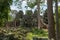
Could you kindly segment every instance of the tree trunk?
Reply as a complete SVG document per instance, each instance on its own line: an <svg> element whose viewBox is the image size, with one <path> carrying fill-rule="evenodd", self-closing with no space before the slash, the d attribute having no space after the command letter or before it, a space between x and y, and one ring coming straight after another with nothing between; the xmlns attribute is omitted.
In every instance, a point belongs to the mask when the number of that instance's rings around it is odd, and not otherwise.
<svg viewBox="0 0 60 40"><path fill-rule="evenodd" d="M56 10L55 8L56 18L56 40L60 40L60 33L59 30L60 32L59 22L58 11L58 2L59 1L55 0L55 6Z"/></svg>
<svg viewBox="0 0 60 40"><path fill-rule="evenodd" d="M47 9L48 13L48 28L49 36L49 40L53 40L52 39L56 40L55 31L54 20L53 11L53 7L52 3L53 5L53 0L47 0L47 5L48 11Z"/></svg>
<svg viewBox="0 0 60 40"><path fill-rule="evenodd" d="M37 0L37 4L38 16L37 14L38 20L38 29L41 29L42 24L41 23L40 12L40 0Z"/></svg>
<svg viewBox="0 0 60 40"><path fill-rule="evenodd" d="M14 23L13 21L14 27L16 27L16 23L17 19L15 17Z"/></svg>

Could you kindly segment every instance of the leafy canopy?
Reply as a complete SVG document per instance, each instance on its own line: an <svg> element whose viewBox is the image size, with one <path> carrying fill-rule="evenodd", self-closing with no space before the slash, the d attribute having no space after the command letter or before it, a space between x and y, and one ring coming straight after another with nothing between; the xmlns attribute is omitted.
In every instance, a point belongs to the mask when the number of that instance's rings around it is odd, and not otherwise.
<svg viewBox="0 0 60 40"><path fill-rule="evenodd" d="M11 5L13 0L0 0L0 27L7 19L8 21L8 14L10 11L10 5Z"/></svg>

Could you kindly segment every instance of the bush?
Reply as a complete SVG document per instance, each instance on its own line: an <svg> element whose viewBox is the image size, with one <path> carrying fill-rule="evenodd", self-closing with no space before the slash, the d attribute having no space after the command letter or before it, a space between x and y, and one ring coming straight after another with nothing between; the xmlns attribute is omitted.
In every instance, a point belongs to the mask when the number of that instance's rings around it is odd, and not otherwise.
<svg viewBox="0 0 60 40"><path fill-rule="evenodd" d="M7 35L3 33L0 33L0 40L20 40L16 37L15 39L14 34Z"/></svg>
<svg viewBox="0 0 60 40"><path fill-rule="evenodd" d="M37 34L44 34L44 30L40 29L41 30L35 29L32 31L32 33Z"/></svg>

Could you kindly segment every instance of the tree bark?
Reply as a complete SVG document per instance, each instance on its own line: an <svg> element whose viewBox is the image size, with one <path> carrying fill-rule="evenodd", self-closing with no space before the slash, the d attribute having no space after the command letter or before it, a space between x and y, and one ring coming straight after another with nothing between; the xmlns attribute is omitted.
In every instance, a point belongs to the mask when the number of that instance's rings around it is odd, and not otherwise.
<svg viewBox="0 0 60 40"><path fill-rule="evenodd" d="M37 4L38 16L37 14L38 20L38 29L41 29L42 25L41 23L40 12L40 0L37 0Z"/></svg>
<svg viewBox="0 0 60 40"><path fill-rule="evenodd" d="M59 21L58 10L58 0L55 0L55 7L56 19L56 40L60 40L60 33L59 30L60 32Z"/></svg>
<svg viewBox="0 0 60 40"><path fill-rule="evenodd" d="M52 3L53 5L53 0L47 0L47 5L48 11L47 9L48 13L47 11L48 15L48 31L49 33L48 37L49 35L49 40L53 40L52 39L56 40L55 31L54 20L53 11L53 7Z"/></svg>

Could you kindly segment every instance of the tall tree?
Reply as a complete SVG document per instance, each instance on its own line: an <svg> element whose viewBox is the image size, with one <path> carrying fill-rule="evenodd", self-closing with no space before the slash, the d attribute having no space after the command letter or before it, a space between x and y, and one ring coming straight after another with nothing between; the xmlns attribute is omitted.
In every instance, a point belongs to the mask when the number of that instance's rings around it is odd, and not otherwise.
<svg viewBox="0 0 60 40"><path fill-rule="evenodd" d="M56 40L55 31L54 20L53 11L53 7L52 3L53 5L53 0L47 0L47 6L48 10L47 8L48 12L47 11L48 15L48 28L49 36L49 40L53 40L51 39Z"/></svg>
<svg viewBox="0 0 60 40"><path fill-rule="evenodd" d="M40 12L40 0L37 0L37 4L38 16L37 14L38 18L38 29L40 29L42 25L41 23Z"/></svg>
<svg viewBox="0 0 60 40"><path fill-rule="evenodd" d="M55 0L55 7L56 19L56 40L60 40L60 33L59 30L60 32L59 21L58 9L58 0Z"/></svg>
<svg viewBox="0 0 60 40"><path fill-rule="evenodd" d="M42 25L40 15L41 11L40 13L40 6L42 5L39 5L43 3L43 1L41 0L35 0L35 2L33 3L28 3L28 5L30 8L34 8L35 5L37 5L37 9L38 13L37 11L38 15L37 14L38 21L38 29L42 28Z"/></svg>

